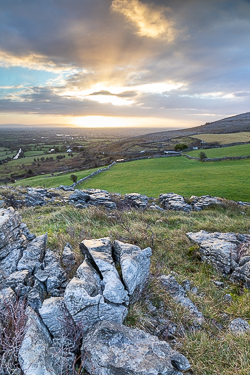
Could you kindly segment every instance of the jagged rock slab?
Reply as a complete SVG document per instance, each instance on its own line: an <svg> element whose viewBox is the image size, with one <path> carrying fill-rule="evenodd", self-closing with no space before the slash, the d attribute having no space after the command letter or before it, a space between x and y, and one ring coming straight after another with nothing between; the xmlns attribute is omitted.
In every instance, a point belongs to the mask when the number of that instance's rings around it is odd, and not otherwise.
<svg viewBox="0 0 250 375"><path fill-rule="evenodd" d="M116 206L115 202L112 201L110 193L109 193L105 191L100 191L102 192L97 192L90 195L90 199L89 203L95 205L102 205L110 209L115 209L116 207Z"/></svg>
<svg viewBox="0 0 250 375"><path fill-rule="evenodd" d="M120 241L114 241L113 248L114 246L114 254L116 258L120 264L122 273L122 278L125 286L128 292L130 298L130 302L132 303L139 299L147 283L149 274L150 262L150 258L152 254L152 250L149 247L143 250L142 250L137 246L129 244L124 243Z"/></svg>
<svg viewBox="0 0 250 375"><path fill-rule="evenodd" d="M20 231L18 227L20 226L21 222L21 217L17 211L16 210L15 212L13 208L10 208L6 209L0 209L0 259L2 259L8 255L12 249L13 245L19 238Z"/></svg>
<svg viewBox="0 0 250 375"><path fill-rule="evenodd" d="M23 270L27 269L31 274L36 270L40 269L41 267L41 263L43 260L45 252L47 240L47 234L45 234L35 238L32 242L30 242L26 249L23 253L22 257L18 263L17 268L19 270Z"/></svg>
<svg viewBox="0 0 250 375"><path fill-rule="evenodd" d="M37 314L29 307L27 310L27 314L28 318L26 326L26 330L24 338L21 347L19 351L19 361L21 368L25 375L57 375L61 374L59 367L55 366L54 361L55 360L54 355L51 355L50 350L52 343L52 341L48 331L44 324L41 322Z"/></svg>
<svg viewBox="0 0 250 375"><path fill-rule="evenodd" d="M81 203L83 204L87 203L90 199L90 195L86 192L81 190L76 189L73 194L72 193L69 197L69 202L77 203Z"/></svg>
<svg viewBox="0 0 250 375"><path fill-rule="evenodd" d="M80 244L80 248L86 259L95 269L99 271L100 276L102 280L102 285L104 286L103 295L106 301L116 304L128 304L129 300L127 291L125 290L124 286L121 281L118 273L114 265L114 262L112 256L112 250L110 238L100 238L102 239L90 240L85 240Z"/></svg>
<svg viewBox="0 0 250 375"><path fill-rule="evenodd" d="M195 304L188 298L185 290L176 280L172 275L163 275L159 278L164 288L171 296L176 302L181 304L185 309L187 309L194 318L194 322L200 325L205 321L203 314L199 311Z"/></svg>
<svg viewBox="0 0 250 375"><path fill-rule="evenodd" d="M93 375L158 375L181 375L182 371L187 371L190 367L188 360L182 355L175 351L164 341L159 341L159 339L143 331L104 321L96 325L88 334L82 345L82 356L84 363L84 368Z"/></svg>
<svg viewBox="0 0 250 375"><path fill-rule="evenodd" d="M205 195L200 197L194 196L192 196L190 197L191 203L192 206L195 211L199 211L205 208L209 207L213 205L222 205L223 203L223 202L220 198L216 197L212 197L209 195Z"/></svg>
<svg viewBox="0 0 250 375"><path fill-rule="evenodd" d="M90 296L95 296L102 293L101 282L100 274L93 267L89 266L87 262L85 260L78 268L76 274L78 279L82 280L84 282L85 288L85 289Z"/></svg>
<svg viewBox="0 0 250 375"><path fill-rule="evenodd" d="M64 298L62 297L52 297L44 300L42 307L38 310L41 316L44 323L49 330L53 337L60 337L58 338L65 337L70 338L74 326L74 322L65 305Z"/></svg>
<svg viewBox="0 0 250 375"><path fill-rule="evenodd" d="M64 248L62 255L62 262L65 267L69 272L75 264L76 262L74 253L70 244L68 242Z"/></svg>

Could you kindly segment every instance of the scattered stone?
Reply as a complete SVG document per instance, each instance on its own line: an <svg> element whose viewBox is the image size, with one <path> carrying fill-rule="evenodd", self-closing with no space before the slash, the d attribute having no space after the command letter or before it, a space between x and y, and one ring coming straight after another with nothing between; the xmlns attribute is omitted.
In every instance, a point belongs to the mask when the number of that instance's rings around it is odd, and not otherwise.
<svg viewBox="0 0 250 375"><path fill-rule="evenodd" d="M177 303L180 303L183 307L187 309L194 318L194 323L197 323L197 325L201 325L204 321L204 317L203 315L198 309L192 301L188 298L186 293L184 289L176 280L172 275L163 275L159 278L165 289Z"/></svg>
<svg viewBox="0 0 250 375"><path fill-rule="evenodd" d="M225 296L223 298L225 302L230 303L232 302L232 296L229 294L225 294Z"/></svg>
<svg viewBox="0 0 250 375"><path fill-rule="evenodd" d="M250 333L250 327L249 323L245 320L241 318L237 318L232 321L231 322L228 327L231 332L235 335L241 335L243 334Z"/></svg>
<svg viewBox="0 0 250 375"><path fill-rule="evenodd" d="M191 287L190 282L189 280L184 280L182 283L182 285L184 289L186 292L190 292L191 291Z"/></svg>
<svg viewBox="0 0 250 375"><path fill-rule="evenodd" d="M190 368L188 360L182 355L175 351L165 342L140 330L134 329L120 325L105 321L96 325L89 333L83 342L82 349L82 357L84 361L84 368L90 373L96 375L100 375L104 374L115 375L123 374L146 375L150 374L155 375L178 375Z"/></svg>
<svg viewBox="0 0 250 375"><path fill-rule="evenodd" d="M215 285L216 286L222 288L224 288L225 287L224 282L217 281L213 280L213 282Z"/></svg>

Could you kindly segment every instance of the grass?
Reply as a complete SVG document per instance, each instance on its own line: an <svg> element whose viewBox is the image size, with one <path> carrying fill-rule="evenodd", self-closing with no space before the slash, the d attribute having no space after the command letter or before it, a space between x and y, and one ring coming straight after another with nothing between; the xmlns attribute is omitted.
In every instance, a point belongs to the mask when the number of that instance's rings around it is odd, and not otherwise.
<svg viewBox="0 0 250 375"><path fill-rule="evenodd" d="M210 143L217 142L222 145L225 144L235 143L240 142L250 142L250 132L238 132L240 133L220 134L198 134L191 137L196 138L203 140L205 142Z"/></svg>
<svg viewBox="0 0 250 375"><path fill-rule="evenodd" d="M199 150L187 151L188 155L196 157L198 157L200 152L203 151L206 153L207 157L212 158L229 156L227 157L236 156L241 156L250 155L250 144L246 144L244 145L234 146L219 148L213 148L209 149Z"/></svg>
<svg viewBox="0 0 250 375"><path fill-rule="evenodd" d="M174 192L186 196L196 195L199 196L208 194L235 200L250 201L249 182L250 184L250 160L241 160L203 163L195 160L189 160L184 157L175 157L171 158L162 158L148 159L117 164L109 170L90 179L79 185L79 188L98 188L107 190L111 192L117 192L122 194L136 192L157 198L160 193Z"/></svg>
<svg viewBox="0 0 250 375"><path fill-rule="evenodd" d="M108 236L126 242L136 244L143 248L151 245L153 253L151 260L150 279L148 287L140 301L131 306L125 324L130 326L139 328L152 333L158 329L154 322L158 319L169 319L176 323L179 331L183 326L185 330L185 335L176 334L176 343L170 341L170 345L178 350L188 358L192 366L193 373L197 375L250 375L250 358L249 354L250 336L234 337L227 330L228 323L233 319L239 317L250 321L249 305L250 291L243 289L240 285L232 284L229 279L217 273L208 265L202 263L194 250L194 246L186 236L187 232L200 230L229 232L248 233L250 226L250 210L246 208L243 216L243 209L233 205L224 208L220 207L199 212L184 213L169 211L162 212L149 210L143 212L134 210L106 212L103 208L91 207L83 211L78 210L71 206L53 207L48 206L22 209L21 213L30 230L37 235L48 232L48 247L52 248L61 253L67 241L73 246L79 266L83 259L79 251L78 243L84 239L97 238ZM168 274L172 271L176 272L177 281L181 283L186 279L190 280L191 285L198 287L198 295L188 294L204 315L206 320L203 330L192 333L188 330L190 323L190 316L180 306L175 304L166 292L160 286L157 277L163 274ZM232 294L233 300L231 304L226 303L223 298L226 293ZM218 288L214 285L213 280L223 281L226 289ZM156 312L150 312L147 307L148 300L157 308ZM222 324L222 329L216 328L215 322ZM172 314L170 319L169 312Z"/></svg>
<svg viewBox="0 0 250 375"><path fill-rule="evenodd" d="M73 183L70 177L73 174L77 176L79 180L87 176L99 168L95 168L93 169L85 170L63 174L56 176L51 176L51 174L44 175L40 176L31 177L27 179L17 181L14 185L13 183L12 186L26 186L35 187L40 186L46 188L53 187L57 187L61 185L70 185Z"/></svg>

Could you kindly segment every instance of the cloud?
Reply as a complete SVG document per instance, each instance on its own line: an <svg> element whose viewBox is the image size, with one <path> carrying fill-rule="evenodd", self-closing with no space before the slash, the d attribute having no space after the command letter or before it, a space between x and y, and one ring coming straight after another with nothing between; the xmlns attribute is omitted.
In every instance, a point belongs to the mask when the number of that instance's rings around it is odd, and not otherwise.
<svg viewBox="0 0 250 375"><path fill-rule="evenodd" d="M165 15L167 8L158 6L145 4L141 1L137 0L113 0L112 2L111 9L115 12L121 13L131 22L135 25L138 30L139 35L148 37L153 38L164 38L171 42L173 41L176 31L174 30L173 21L167 19Z"/></svg>

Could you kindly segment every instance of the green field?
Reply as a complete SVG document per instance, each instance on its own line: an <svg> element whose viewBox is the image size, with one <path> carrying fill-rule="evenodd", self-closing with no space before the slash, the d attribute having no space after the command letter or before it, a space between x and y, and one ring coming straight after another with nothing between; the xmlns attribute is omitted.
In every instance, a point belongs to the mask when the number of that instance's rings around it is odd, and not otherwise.
<svg viewBox="0 0 250 375"><path fill-rule="evenodd" d="M234 146L218 148L213 148L209 149L199 150L187 151L188 155L196 157L198 157L200 152L203 151L206 153L207 157L212 158L229 156L227 157L236 156L241 156L250 155L250 144L246 144L244 145Z"/></svg>
<svg viewBox="0 0 250 375"><path fill-rule="evenodd" d="M74 174L78 177L78 180L85 177L95 171L97 168L94 169L84 170L77 172L72 172L65 174L50 177L51 175L52 174L47 175L37 176L22 180L17 181L13 186L26 186L35 187L40 186L46 188L53 187L57 187L61 185L70 185L73 183L70 177L73 173Z"/></svg>
<svg viewBox="0 0 250 375"><path fill-rule="evenodd" d="M185 157L178 157L174 158L162 158L148 159L117 164L108 171L94 177L78 186L82 188L98 188L107 190L111 192L117 192L122 194L134 192L145 194L148 196L156 197L161 193L174 192L186 196L197 195L199 196L209 194L213 196L218 196L230 199L246 201L250 201L250 160L227 161L203 163L199 161L186 159Z"/></svg>

